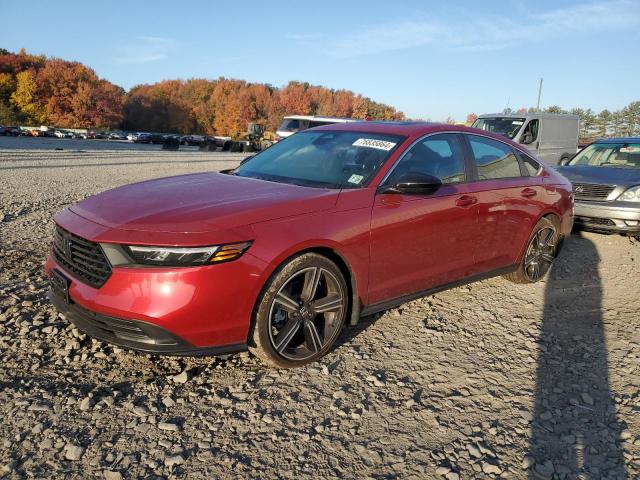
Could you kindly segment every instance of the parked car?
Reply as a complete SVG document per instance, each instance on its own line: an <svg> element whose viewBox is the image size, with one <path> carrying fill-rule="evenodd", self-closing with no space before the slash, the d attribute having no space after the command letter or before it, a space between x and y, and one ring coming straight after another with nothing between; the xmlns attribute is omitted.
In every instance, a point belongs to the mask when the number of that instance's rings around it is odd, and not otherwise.
<svg viewBox="0 0 640 480"><path fill-rule="evenodd" d="M121 132L110 132L107 137L110 140L126 140L126 136Z"/></svg>
<svg viewBox="0 0 640 480"><path fill-rule="evenodd" d="M148 138L149 142L147 143L158 144L163 144L167 135L157 134L150 134Z"/></svg>
<svg viewBox="0 0 640 480"><path fill-rule="evenodd" d="M45 269L52 282L52 301L79 329L100 340L149 352L181 354L223 354L248 348L271 365L288 368L316 360L331 348L345 323L448 287L501 274L518 283L538 282L547 272L572 226L572 194L570 181L534 158L525 149L503 137L460 126L404 122L365 122L325 126L301 132L259 153L235 169L151 180L117 188L89 198L55 215L56 231Z"/></svg>
<svg viewBox="0 0 640 480"><path fill-rule="evenodd" d="M11 136L18 136L22 133L20 127L14 126L0 126L0 135Z"/></svg>
<svg viewBox="0 0 640 480"><path fill-rule="evenodd" d="M104 132L97 131L93 130L89 130L86 135L88 139L106 139L108 135Z"/></svg>
<svg viewBox="0 0 640 480"><path fill-rule="evenodd" d="M198 146L202 145L205 141L205 137L200 135L188 135L180 137L180 145Z"/></svg>
<svg viewBox="0 0 640 480"><path fill-rule="evenodd" d="M74 134L72 132L64 130L55 130L53 133L53 135L57 138L74 138Z"/></svg>
<svg viewBox="0 0 640 480"><path fill-rule="evenodd" d="M127 140L135 142L138 138L140 135L140 133L138 132L132 132L128 134L127 134L126 138Z"/></svg>
<svg viewBox="0 0 640 480"><path fill-rule="evenodd" d="M361 121L356 119L335 117L308 116L302 115L290 115L284 117L283 121L277 129L275 141L279 141L298 132L311 128L327 125L335 124L356 122Z"/></svg>
<svg viewBox="0 0 640 480"><path fill-rule="evenodd" d="M564 162L557 170L572 182L575 198L575 221L577 226L585 229L603 232L640 235L640 137L633 138L615 138L598 140L583 149L572 159Z"/></svg>
<svg viewBox="0 0 640 480"><path fill-rule="evenodd" d="M561 160L568 159L574 156L578 150L579 117L575 115L543 113L529 113L520 115L509 115L493 114L481 115L472 126L483 130L503 135L526 148L532 153L550 165L558 165Z"/></svg>
<svg viewBox="0 0 640 480"><path fill-rule="evenodd" d="M151 143L151 134L147 133L139 133L134 141L136 143Z"/></svg>

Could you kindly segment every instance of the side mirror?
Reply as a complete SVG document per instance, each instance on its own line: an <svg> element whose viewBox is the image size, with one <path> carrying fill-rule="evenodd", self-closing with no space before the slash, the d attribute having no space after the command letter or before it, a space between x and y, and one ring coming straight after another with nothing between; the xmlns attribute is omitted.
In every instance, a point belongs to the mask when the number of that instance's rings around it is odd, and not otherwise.
<svg viewBox="0 0 640 480"><path fill-rule="evenodd" d="M533 136L530 132L526 132L523 136L523 137L521 141L522 144L531 144L533 141Z"/></svg>
<svg viewBox="0 0 640 480"><path fill-rule="evenodd" d="M418 173L408 173L400 176L394 184L381 187L378 193L414 195L428 195L437 191L442 185L442 181L437 177L431 175Z"/></svg>
<svg viewBox="0 0 640 480"><path fill-rule="evenodd" d="M567 157L563 158L562 158L559 163L560 166L564 166L568 165L571 159Z"/></svg>

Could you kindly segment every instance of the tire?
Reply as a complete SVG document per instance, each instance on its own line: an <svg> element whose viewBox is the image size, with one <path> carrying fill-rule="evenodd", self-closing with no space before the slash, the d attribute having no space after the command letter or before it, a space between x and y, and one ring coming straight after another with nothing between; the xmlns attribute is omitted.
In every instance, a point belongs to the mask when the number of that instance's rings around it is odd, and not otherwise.
<svg viewBox="0 0 640 480"><path fill-rule="evenodd" d="M515 272L505 275L505 278L515 283L521 284L534 283L542 279L550 270L556 255L556 249L559 239L559 226L558 221L554 218L542 217L534 228L527 242L523 255L518 264L518 268Z"/></svg>
<svg viewBox="0 0 640 480"><path fill-rule="evenodd" d="M319 254L309 253L293 258L285 263L272 275L257 301L254 311L253 325L249 337L249 350L268 365L280 368L292 368L316 361L331 349L343 328L348 313L349 301L347 284L341 270L329 259Z"/></svg>

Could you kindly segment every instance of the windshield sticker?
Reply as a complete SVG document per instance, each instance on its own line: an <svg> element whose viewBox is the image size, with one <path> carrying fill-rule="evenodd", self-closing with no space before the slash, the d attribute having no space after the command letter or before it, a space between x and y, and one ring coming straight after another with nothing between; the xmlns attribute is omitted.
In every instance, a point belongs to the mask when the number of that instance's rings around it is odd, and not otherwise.
<svg viewBox="0 0 640 480"><path fill-rule="evenodd" d="M362 181L365 178L361 175L353 174L349 177L348 182L352 184L359 185Z"/></svg>
<svg viewBox="0 0 640 480"><path fill-rule="evenodd" d="M512 121L512 124L515 125L523 125L524 122L522 121Z"/></svg>
<svg viewBox="0 0 640 480"><path fill-rule="evenodd" d="M640 146L625 146L627 147L623 147L618 150L622 153L639 153L640 151Z"/></svg>
<svg viewBox="0 0 640 480"><path fill-rule="evenodd" d="M351 145L356 146L378 149L386 151L390 151L397 143L380 140L363 138L361 138L357 140Z"/></svg>

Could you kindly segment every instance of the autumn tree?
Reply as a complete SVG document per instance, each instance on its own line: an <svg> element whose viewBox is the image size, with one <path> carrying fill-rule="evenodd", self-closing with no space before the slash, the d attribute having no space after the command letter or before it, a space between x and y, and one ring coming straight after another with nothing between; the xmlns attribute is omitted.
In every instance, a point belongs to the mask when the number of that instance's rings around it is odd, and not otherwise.
<svg viewBox="0 0 640 480"><path fill-rule="evenodd" d="M311 111L311 97L307 90L309 84L305 84L298 82L290 82L289 84L280 90L279 101L284 110L290 114L309 114Z"/></svg>
<svg viewBox="0 0 640 480"><path fill-rule="evenodd" d="M11 101L21 113L27 122L33 122L38 123L45 119L43 105L38 100L36 94L38 89L34 73L30 70L26 70L16 74L16 89L11 95Z"/></svg>
<svg viewBox="0 0 640 480"><path fill-rule="evenodd" d="M120 88L97 76L93 70L80 63L32 55L23 50L16 54L0 50L0 113L5 120L19 118L28 123L52 124L58 127L112 128L119 127L129 130L186 133L199 133L238 136L246 131L248 122L258 122L273 132L286 114L294 114L382 119L403 119L404 115L392 107L346 90L335 90L302 82L291 82L280 89L263 83L250 83L240 80L222 78L214 79L164 80L154 84L136 85L127 94Z"/></svg>

